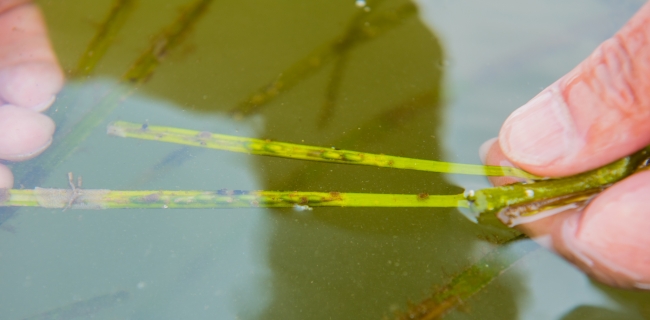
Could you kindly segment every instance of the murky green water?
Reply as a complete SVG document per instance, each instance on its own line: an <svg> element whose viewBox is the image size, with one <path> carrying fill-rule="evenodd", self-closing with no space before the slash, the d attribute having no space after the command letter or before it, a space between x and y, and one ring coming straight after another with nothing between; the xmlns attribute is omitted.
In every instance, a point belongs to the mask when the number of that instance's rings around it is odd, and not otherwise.
<svg viewBox="0 0 650 320"><path fill-rule="evenodd" d="M196 149L105 136L105 125L115 119L378 153L478 164L477 147L488 138L496 135L506 115L571 68L623 24L643 1L597 1L574 3L539 1L420 1L420 10L355 38L274 99L240 121L232 119L231 112L258 89L277 79L285 79L291 66L343 34L355 17L370 18L408 7L409 1L387 0L364 11L351 0L261 2L216 0L179 47L167 53L150 80L129 97L40 185L65 188L67 171L83 176L84 187L119 189L247 189L449 194L462 192L462 187L487 187L485 179L363 167L317 164ZM221 210L135 210L105 211L21 209L1 226L0 239L0 309L5 319L19 319L52 311L68 318L119 319L379 319L422 299L491 250L494 229L470 223L454 209L357 209L325 208L307 212L255 209ZM640 319L650 316L650 295L611 289L593 282L553 254L540 250L528 255L446 318L451 319ZM140 1L92 78L68 83L52 113L61 118L59 132L71 129L117 81L161 29L176 19L180 8L192 1ZM47 18L53 42L64 68L72 69L110 7L111 1L39 1Z"/></svg>

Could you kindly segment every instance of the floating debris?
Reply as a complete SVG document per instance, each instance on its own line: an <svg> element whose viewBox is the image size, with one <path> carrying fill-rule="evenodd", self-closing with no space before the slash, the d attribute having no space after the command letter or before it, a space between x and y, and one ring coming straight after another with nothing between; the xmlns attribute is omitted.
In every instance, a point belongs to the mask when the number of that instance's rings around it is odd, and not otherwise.
<svg viewBox="0 0 650 320"><path fill-rule="evenodd" d="M313 210L313 208L307 205L303 205L295 204L293 206L293 210L298 212L311 211Z"/></svg>

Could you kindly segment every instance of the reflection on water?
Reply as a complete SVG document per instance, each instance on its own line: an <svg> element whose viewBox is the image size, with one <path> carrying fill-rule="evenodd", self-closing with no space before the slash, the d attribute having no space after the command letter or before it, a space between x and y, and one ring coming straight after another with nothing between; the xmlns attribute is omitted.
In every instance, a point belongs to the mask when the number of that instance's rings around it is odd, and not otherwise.
<svg viewBox="0 0 650 320"><path fill-rule="evenodd" d="M506 114L563 70L537 67L521 70L499 60L508 53L524 52L535 43L514 28L503 29L501 22L520 17L517 23L539 31L549 22L526 23L565 7L534 2L518 4L504 0L478 9L479 1L422 1L424 10L416 14L414 5L404 0L295 2L290 0L269 2L227 0L214 2L176 49L166 53L150 79L118 107L42 185L49 187L67 187L66 172L82 175L87 188L287 190L449 194L462 192L442 175L251 156L107 137L104 125L117 119L251 137L412 157L472 162L478 142L495 133ZM244 209L230 210L192 210L54 211L39 209L23 210L8 222L16 233L0 232L0 309L8 319L17 319L123 289L131 293L129 301L97 311L94 319L378 319L404 309L409 301L416 303L493 249L494 229L469 223L454 209L366 209L320 208L310 211ZM514 319L538 315L558 317L585 303L626 309L626 314L642 313L648 295L623 293L589 284L584 276L548 253L532 254L446 318ZM151 43L152 36L178 16L178 7L190 2L141 0L96 69L97 78L68 84L54 109L60 133L74 127L114 86L114 82ZM90 22L102 21L112 2L67 1L42 3L56 49L65 68L73 69L94 33ZM542 284L558 281L581 282L580 294L558 302L546 297L569 289L558 285L547 291ZM232 110L243 104L255 106L238 121L231 117ZM585 11L576 4L567 6L575 14ZM595 6L595 16L608 16ZM567 66L576 61L556 58ZM500 16L507 8L512 17ZM519 59L524 65L536 60ZM452 143L451 153L442 152ZM551 8L543 12L530 9Z"/></svg>

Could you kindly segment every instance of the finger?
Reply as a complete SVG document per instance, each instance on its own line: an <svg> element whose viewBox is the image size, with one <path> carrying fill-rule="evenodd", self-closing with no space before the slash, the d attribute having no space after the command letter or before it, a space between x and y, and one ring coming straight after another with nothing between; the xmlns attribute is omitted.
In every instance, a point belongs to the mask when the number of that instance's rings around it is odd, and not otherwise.
<svg viewBox="0 0 650 320"><path fill-rule="evenodd" d="M4 165L0 164L0 189L3 188L12 188L14 180L12 172Z"/></svg>
<svg viewBox="0 0 650 320"><path fill-rule="evenodd" d="M31 0L0 0L0 13L7 11L13 8L21 5L26 4L31 2Z"/></svg>
<svg viewBox="0 0 650 320"><path fill-rule="evenodd" d="M582 213L577 213L565 218L560 227L552 230L552 237L556 250L597 279L608 284L621 287L645 289L650 291L650 218L650 210L647 205L647 197L650 193L650 171L644 171L633 175L610 187L593 200Z"/></svg>
<svg viewBox="0 0 650 320"><path fill-rule="evenodd" d="M499 135L500 146L507 157L518 166L537 175L548 176L565 176L596 168L632 153L650 143L650 3L647 3L616 35L599 46L594 53L569 73L547 88L525 105L513 113L505 122Z"/></svg>
<svg viewBox="0 0 650 320"><path fill-rule="evenodd" d="M29 159L39 154L51 144L55 126L54 122L48 117L30 109L8 105L0 106L0 159L15 161L19 161Z"/></svg>
<svg viewBox="0 0 650 320"><path fill-rule="evenodd" d="M62 88L64 78L49 41L43 18L38 9L35 5L24 1L0 1L0 16L0 101L18 106L31 108L37 111L45 110L53 102L55 94Z"/></svg>
<svg viewBox="0 0 650 320"><path fill-rule="evenodd" d="M650 233L646 232L650 229L650 210L645 202L650 190L650 171L643 171L629 177L605 190L593 200L589 204L584 210L569 210L532 222L517 226L518 229L545 246L557 252L597 280L618 287L629 288L650 289ZM494 142L488 148L485 158L487 164L498 165L505 159L499 148L499 144ZM504 180L494 180L499 184Z"/></svg>

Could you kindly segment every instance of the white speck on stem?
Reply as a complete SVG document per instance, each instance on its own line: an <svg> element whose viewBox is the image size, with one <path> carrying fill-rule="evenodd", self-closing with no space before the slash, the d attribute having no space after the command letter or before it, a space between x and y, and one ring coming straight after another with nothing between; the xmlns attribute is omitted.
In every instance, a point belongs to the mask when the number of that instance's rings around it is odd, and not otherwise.
<svg viewBox="0 0 650 320"><path fill-rule="evenodd" d="M307 205L303 205L295 204L293 206L294 211L301 212L308 211L312 211L313 209L313 208Z"/></svg>

